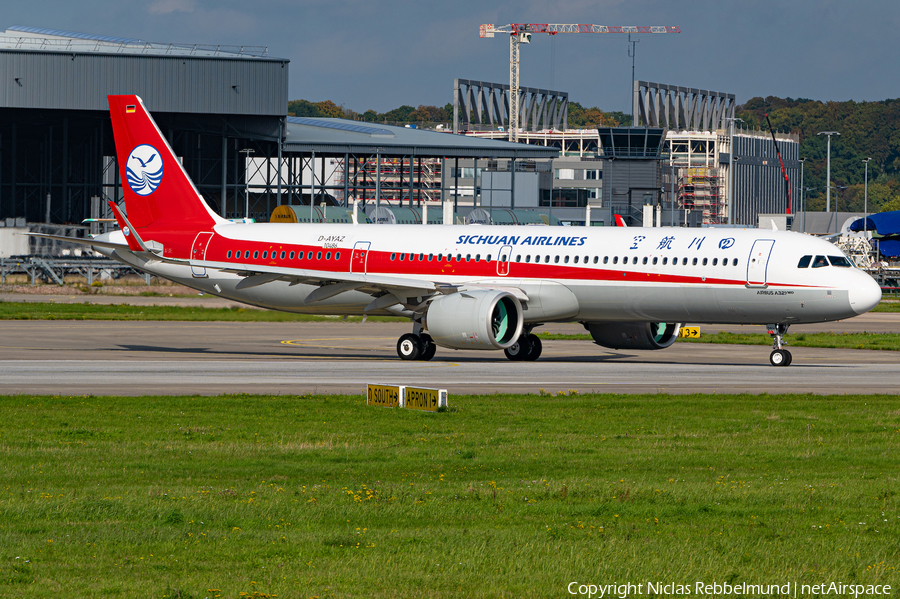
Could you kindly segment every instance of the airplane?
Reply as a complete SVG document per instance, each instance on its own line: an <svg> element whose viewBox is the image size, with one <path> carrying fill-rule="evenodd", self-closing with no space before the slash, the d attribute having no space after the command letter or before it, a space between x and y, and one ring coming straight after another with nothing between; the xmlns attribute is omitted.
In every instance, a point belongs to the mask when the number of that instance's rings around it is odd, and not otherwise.
<svg viewBox="0 0 900 599"><path fill-rule="evenodd" d="M782 340L790 325L848 319L873 309L882 298L879 285L830 242L799 233L758 229L657 227L560 228L502 226L234 223L219 216L205 203L138 95L112 95L108 97L126 208L108 202L121 229L78 241L107 256L138 269L207 293L265 308L300 313L339 315L392 315L410 318L413 331L398 338L397 353L404 360L432 360L438 346L451 349L502 350L511 361L532 361L541 356L542 344L533 331L545 323L582 322L596 344L609 349L658 350L672 346L683 324L765 324L773 340L770 364L785 367L793 361Z"/></svg>

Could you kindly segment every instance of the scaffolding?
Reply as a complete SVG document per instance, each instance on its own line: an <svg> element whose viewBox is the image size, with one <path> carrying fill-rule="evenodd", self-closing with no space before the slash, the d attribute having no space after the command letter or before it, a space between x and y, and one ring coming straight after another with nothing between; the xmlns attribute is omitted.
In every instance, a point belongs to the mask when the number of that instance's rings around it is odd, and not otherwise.
<svg viewBox="0 0 900 599"><path fill-rule="evenodd" d="M441 177L442 159L438 158L352 156L345 160L338 158L333 160L334 166L336 197L343 202L356 200L363 203L376 201L377 192L380 192L380 200L399 205L421 205L422 202L437 203L441 201ZM344 197L343 189L347 190L348 197Z"/></svg>
<svg viewBox="0 0 900 599"><path fill-rule="evenodd" d="M679 175L677 181L677 193L676 200L682 209L702 211L703 224L721 224L727 221L727 214L723 211L721 176L717 167L688 167L678 169ZM678 168L678 162L674 164Z"/></svg>

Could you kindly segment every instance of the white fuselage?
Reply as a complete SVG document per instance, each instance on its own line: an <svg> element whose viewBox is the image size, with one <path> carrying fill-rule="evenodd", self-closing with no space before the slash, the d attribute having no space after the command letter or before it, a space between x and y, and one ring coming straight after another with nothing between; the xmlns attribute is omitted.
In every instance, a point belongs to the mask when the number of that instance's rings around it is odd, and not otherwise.
<svg viewBox="0 0 900 599"><path fill-rule="evenodd" d="M811 266L818 256L845 257L834 244L800 233L752 229L620 228L497 226L273 224L228 224L217 225L204 248L205 258L190 265L148 261L138 255L101 248L97 250L146 271L209 293L267 308L305 313L362 314L374 299L372 294L353 289L308 303L307 298L320 286L309 282L320 272L323 283L342 280L342 275L385 277L408 282L411 289L421 281L441 285L518 289L525 293L524 320L531 323L558 321L608 322L625 321L752 324L821 322L848 318L870 310L881 298L880 288L870 276L855 267ZM249 273L271 273L273 280L247 287L239 286ZM124 237L118 230L100 238L124 244ZM811 256L809 267L799 268L803 256ZM391 314L391 309L379 308L368 313ZM290 280L295 273L303 282Z"/></svg>

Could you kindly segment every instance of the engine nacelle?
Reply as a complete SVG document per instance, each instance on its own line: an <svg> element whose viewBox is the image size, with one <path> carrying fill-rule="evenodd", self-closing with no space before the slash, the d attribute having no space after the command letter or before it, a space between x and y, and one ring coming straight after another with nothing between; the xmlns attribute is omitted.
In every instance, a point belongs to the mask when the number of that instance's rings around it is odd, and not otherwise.
<svg viewBox="0 0 900 599"><path fill-rule="evenodd" d="M514 344L522 333L523 323L523 309L517 298L509 292L493 290L468 291L440 297L431 302L426 313L425 324L428 333L438 346L456 349L481 349L488 350L505 349Z"/></svg>
<svg viewBox="0 0 900 599"><path fill-rule="evenodd" d="M589 322L583 324L591 335L595 343L601 346L613 349L630 349L653 350L664 349L672 345L678 337L681 323L624 322Z"/></svg>

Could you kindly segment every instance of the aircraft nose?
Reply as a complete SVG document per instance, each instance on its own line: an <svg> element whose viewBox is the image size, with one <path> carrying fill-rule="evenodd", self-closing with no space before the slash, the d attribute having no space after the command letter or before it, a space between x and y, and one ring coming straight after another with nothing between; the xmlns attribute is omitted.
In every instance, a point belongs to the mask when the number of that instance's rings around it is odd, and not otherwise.
<svg viewBox="0 0 900 599"><path fill-rule="evenodd" d="M858 314L862 314L871 310L879 303L882 297L881 289L878 283L870 276L864 273L858 273L860 276L858 281L854 281L849 290L849 299L851 308Z"/></svg>

